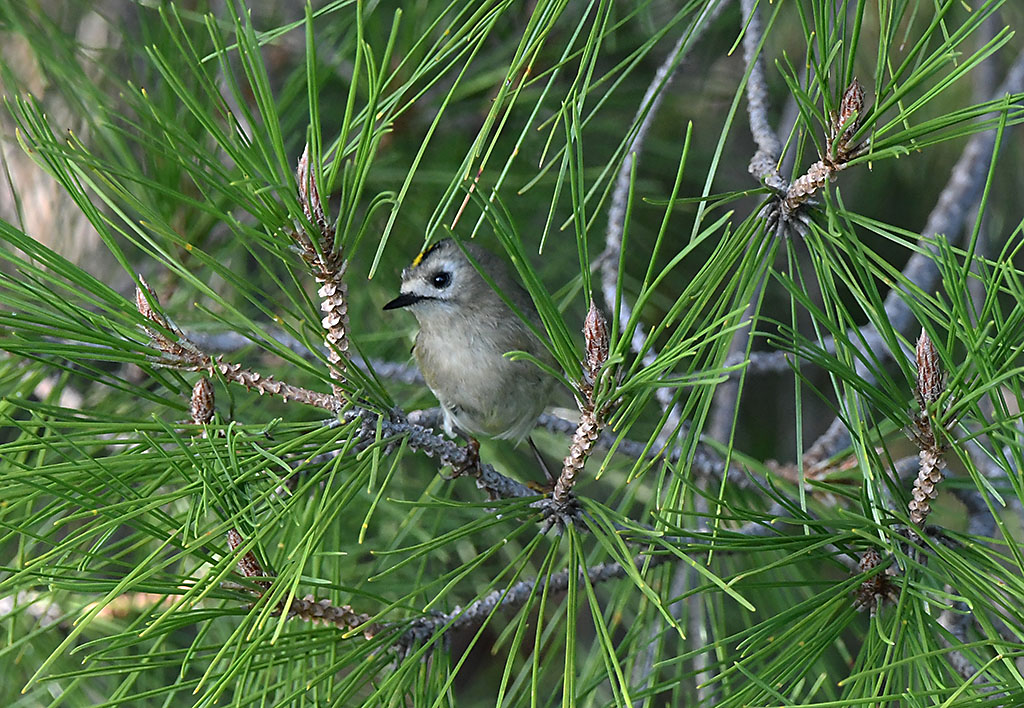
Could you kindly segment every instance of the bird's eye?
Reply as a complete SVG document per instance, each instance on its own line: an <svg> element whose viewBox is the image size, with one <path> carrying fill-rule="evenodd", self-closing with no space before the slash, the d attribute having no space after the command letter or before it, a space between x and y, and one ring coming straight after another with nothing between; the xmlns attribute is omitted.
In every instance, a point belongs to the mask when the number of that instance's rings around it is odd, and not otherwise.
<svg viewBox="0 0 1024 708"><path fill-rule="evenodd" d="M451 274L445 271L438 271L431 276L430 281L434 288L441 290L445 288L451 283Z"/></svg>

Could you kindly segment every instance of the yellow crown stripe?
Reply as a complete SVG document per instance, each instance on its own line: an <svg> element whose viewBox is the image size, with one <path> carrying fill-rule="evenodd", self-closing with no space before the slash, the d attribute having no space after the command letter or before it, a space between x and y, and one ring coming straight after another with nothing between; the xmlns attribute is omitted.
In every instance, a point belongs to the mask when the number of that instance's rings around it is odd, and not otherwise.
<svg viewBox="0 0 1024 708"><path fill-rule="evenodd" d="M427 255L428 255L440 245L439 243L435 243L426 249L420 252L414 259L411 264L413 268L418 267Z"/></svg>

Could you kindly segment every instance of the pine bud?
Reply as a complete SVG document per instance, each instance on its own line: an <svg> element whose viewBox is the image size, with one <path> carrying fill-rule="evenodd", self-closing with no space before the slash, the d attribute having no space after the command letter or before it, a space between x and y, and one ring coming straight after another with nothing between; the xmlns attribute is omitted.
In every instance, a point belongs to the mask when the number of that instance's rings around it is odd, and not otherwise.
<svg viewBox="0 0 1024 708"><path fill-rule="evenodd" d="M169 328L166 319L160 314L154 311L150 303L158 303L158 299L154 291L140 274L138 277L139 281L135 292L137 309L145 318L163 327ZM149 298L145 297L148 292Z"/></svg>
<svg viewBox="0 0 1024 708"><path fill-rule="evenodd" d="M854 605L857 610L869 609L871 616L875 616L878 605L883 601L887 600L894 603L898 601L896 594L896 588L892 583L888 574L883 572L877 574L863 582L855 592L855 600ZM881 557L877 550L869 548L862 555L859 564L859 568L862 573L866 573L877 567L882 561Z"/></svg>
<svg viewBox="0 0 1024 708"><path fill-rule="evenodd" d="M837 129L847 123L850 118L857 114L856 120L848 126L844 132L844 138L848 139L858 128L862 118L861 113L863 109L865 93L863 87L855 77L843 94L839 109Z"/></svg>
<svg viewBox="0 0 1024 708"><path fill-rule="evenodd" d="M306 217L310 223L316 225L321 233L321 248L325 250L333 246L333 232L327 220L315 174L310 168L310 153L308 142L297 164L296 175L299 201Z"/></svg>
<svg viewBox="0 0 1024 708"><path fill-rule="evenodd" d="M927 333L923 329L916 345L916 357L917 373L916 396L919 406L923 410L930 404L938 400L945 388L945 382L936 348Z"/></svg>
<svg viewBox="0 0 1024 708"><path fill-rule="evenodd" d="M255 578L264 577L265 573L260 563L253 552L249 551L244 554L237 564L239 572L242 576L249 578ZM237 549L244 541L243 537L238 533L236 529L232 528L227 531L227 539L229 548L233 551ZM264 580L255 580L256 584L264 588L269 588L271 583Z"/></svg>
<svg viewBox="0 0 1024 708"><path fill-rule="evenodd" d="M193 423L198 424L210 423L212 421L214 412L214 392L209 380L205 377L201 377L194 386L190 402L190 414Z"/></svg>
<svg viewBox="0 0 1024 708"><path fill-rule="evenodd" d="M878 566L881 561L881 557L877 550L868 547L863 553L859 562L859 568L862 573L865 573Z"/></svg>
<svg viewBox="0 0 1024 708"><path fill-rule="evenodd" d="M607 321L592 300L585 320L583 330L585 341L585 365L588 376L592 379L597 375L601 368L608 359L610 350L610 344Z"/></svg>

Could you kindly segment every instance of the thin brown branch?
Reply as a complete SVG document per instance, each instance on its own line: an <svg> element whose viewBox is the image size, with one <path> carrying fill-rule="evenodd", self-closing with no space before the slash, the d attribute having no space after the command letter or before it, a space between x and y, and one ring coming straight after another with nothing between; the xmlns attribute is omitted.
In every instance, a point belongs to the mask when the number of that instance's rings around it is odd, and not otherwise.
<svg viewBox="0 0 1024 708"><path fill-rule="evenodd" d="M364 613L356 613L350 605L334 606L326 599L316 600L313 595L308 595L303 598L294 598L291 602L286 613L289 618L297 617L307 622L316 623L331 624L342 630L350 630L362 627L362 633L366 639L371 639L382 629L379 624L370 622L370 616ZM281 614L279 609L275 614Z"/></svg>
<svg viewBox="0 0 1024 708"><path fill-rule="evenodd" d="M355 613L350 605L335 606L325 599L316 601L311 594L301 599L293 597L286 609L280 603L274 614L286 613L289 618L298 617L306 621L332 624L341 629L353 629L362 626L364 635L369 640L380 628L375 624L369 624L370 616L363 614ZM215 398L213 389L207 377L200 377L193 389L190 401L190 416L193 424L204 425L213 422L215 410ZM253 551L248 550L237 560L238 574L253 581L256 588L255 592L260 596L272 586L262 565ZM235 551L246 542L236 528L230 528L226 533L229 550ZM147 307L139 307L151 320L167 324L166 320Z"/></svg>
<svg viewBox="0 0 1024 708"><path fill-rule="evenodd" d="M316 600L311 594L301 598L293 598L286 607L283 602L278 604L272 613L274 615L286 614L288 618L297 617L308 622L317 623L332 624L340 629L349 630L361 627L365 638L371 640L380 629L380 625L370 622L370 616L362 613L356 613L350 605L335 606L327 599ZM239 574L247 578L251 578L258 588L256 594L260 596L271 587L272 583L264 579L266 575L255 554L250 551L244 554L238 561ZM231 550L235 550L245 541L235 529L229 529L228 534L228 543Z"/></svg>
<svg viewBox="0 0 1024 708"><path fill-rule="evenodd" d="M424 385L422 374L414 364L377 359L365 360L357 354L352 353L350 359L351 364L366 372L371 370L379 377L411 385ZM187 332L187 338L204 350L222 353L229 353L255 345L266 348L264 343L234 331L202 331L195 330ZM321 357L326 356L326 349L315 346L311 348L309 344L280 329L271 327L264 330L276 345L280 345L310 362L321 362Z"/></svg>
<svg viewBox="0 0 1024 708"><path fill-rule="evenodd" d="M265 590L271 588L271 582L267 580L262 580L259 578L265 578L266 574L261 564L252 551L247 551L237 562L239 573L243 577L255 579L256 585ZM244 543L244 539L235 528L230 528L227 533L227 537L228 545L231 551L235 551Z"/></svg>
<svg viewBox="0 0 1024 708"><path fill-rule="evenodd" d="M227 362L221 357L214 358L203 351L166 317L153 307L159 304L156 295L140 275L140 285L136 289L136 299L139 312L159 328L144 327L151 340L152 345L162 353L153 362L159 365L189 371L203 371L264 395L280 396L284 401L293 400L333 412L341 409L342 401L338 397L286 384L235 363Z"/></svg>

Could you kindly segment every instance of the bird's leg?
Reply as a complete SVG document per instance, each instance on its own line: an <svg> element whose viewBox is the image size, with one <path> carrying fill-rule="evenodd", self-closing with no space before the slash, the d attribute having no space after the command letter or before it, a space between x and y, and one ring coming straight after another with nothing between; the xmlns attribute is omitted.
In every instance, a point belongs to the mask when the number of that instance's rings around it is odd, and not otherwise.
<svg viewBox="0 0 1024 708"><path fill-rule="evenodd" d="M547 482L543 484L528 482L527 484L530 488L543 493L549 493L554 487L557 477L553 475L546 461L532 439L532 437L527 437L527 441L540 467L544 473Z"/></svg>
<svg viewBox="0 0 1024 708"><path fill-rule="evenodd" d="M539 464L543 471L548 482L552 484L558 479L553 475L544 458L532 439L532 437L527 437L527 441Z"/></svg>

